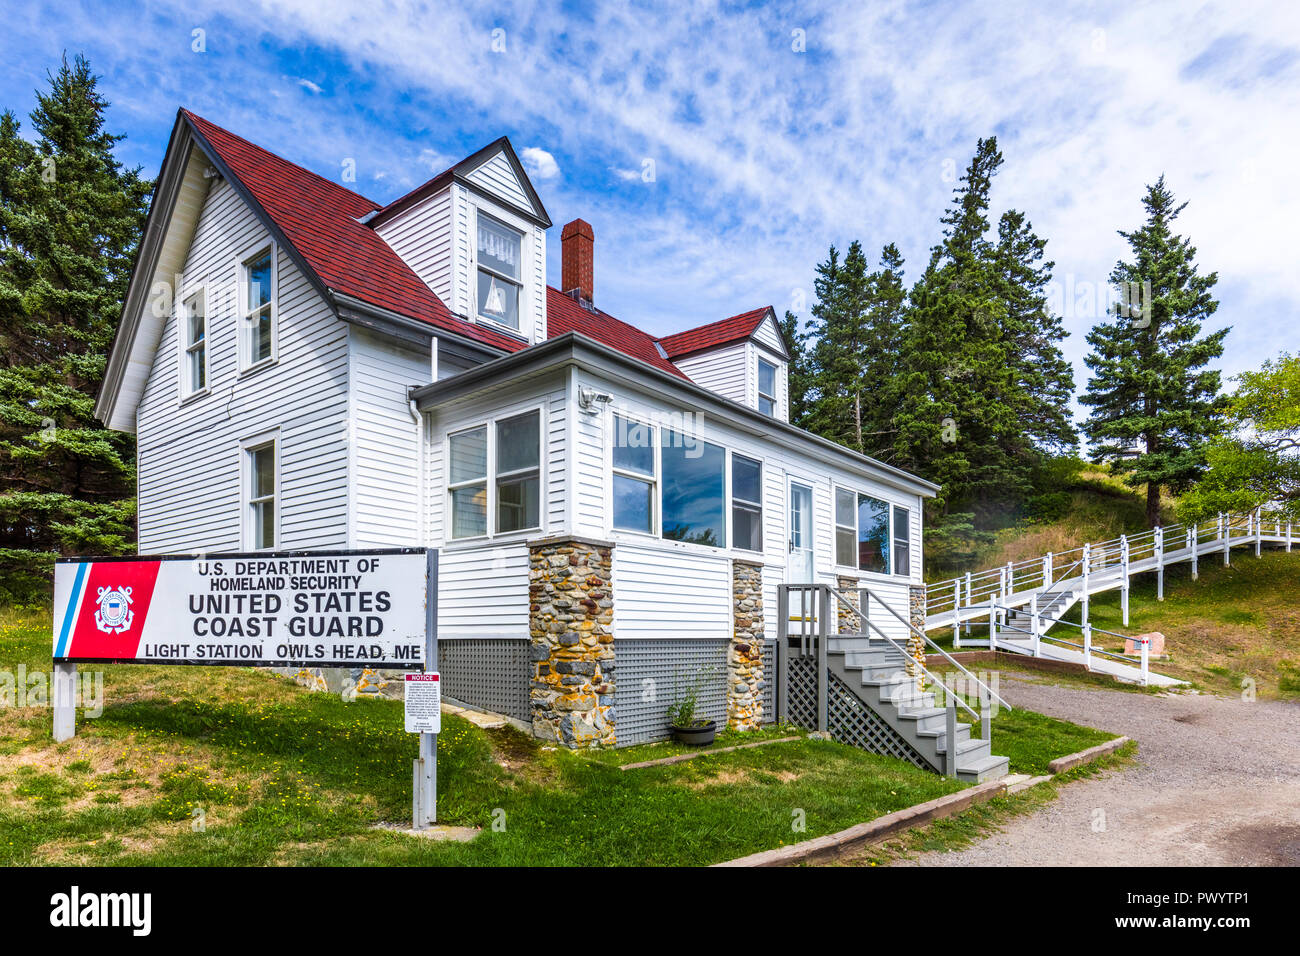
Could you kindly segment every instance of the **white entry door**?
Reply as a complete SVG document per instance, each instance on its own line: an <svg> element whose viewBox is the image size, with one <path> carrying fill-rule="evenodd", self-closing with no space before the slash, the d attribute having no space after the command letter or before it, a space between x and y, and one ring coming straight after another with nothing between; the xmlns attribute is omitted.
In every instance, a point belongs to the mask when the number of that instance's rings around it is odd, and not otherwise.
<svg viewBox="0 0 1300 956"><path fill-rule="evenodd" d="M791 480L789 491L789 557L788 582L792 584L809 584L815 581L815 568L813 526L813 495L811 486Z"/></svg>

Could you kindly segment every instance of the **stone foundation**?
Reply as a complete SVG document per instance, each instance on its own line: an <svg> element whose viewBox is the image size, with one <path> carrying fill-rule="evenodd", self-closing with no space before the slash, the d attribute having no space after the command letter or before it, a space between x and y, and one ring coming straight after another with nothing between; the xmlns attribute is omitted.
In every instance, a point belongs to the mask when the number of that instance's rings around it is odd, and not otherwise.
<svg viewBox="0 0 1300 956"><path fill-rule="evenodd" d="M732 566L734 613L734 629L728 652L727 725L729 729L745 731L759 729L763 723L763 691L766 686L763 661L764 633L764 613L762 591L762 564L734 559Z"/></svg>
<svg viewBox="0 0 1300 956"><path fill-rule="evenodd" d="M909 587L909 618L911 625L924 633L925 628L926 606L926 591L924 586L914 585ZM921 637L909 630L907 637L907 644L909 655L908 673L920 679L923 674L921 668L926 662L926 645ZM916 661L922 666L916 666Z"/></svg>
<svg viewBox="0 0 1300 956"><path fill-rule="evenodd" d="M866 627L854 613L844 606L844 602L833 598L837 611L837 632L841 634L856 634L866 632ZM859 582L857 578L842 576L837 576L837 589L843 593L854 608L860 608L860 596L858 592Z"/></svg>
<svg viewBox="0 0 1300 956"><path fill-rule="evenodd" d="M615 648L613 630L612 547L611 543L564 537L530 542L529 586L531 655L530 660L530 696L534 736L575 749L615 745L614 695Z"/></svg>

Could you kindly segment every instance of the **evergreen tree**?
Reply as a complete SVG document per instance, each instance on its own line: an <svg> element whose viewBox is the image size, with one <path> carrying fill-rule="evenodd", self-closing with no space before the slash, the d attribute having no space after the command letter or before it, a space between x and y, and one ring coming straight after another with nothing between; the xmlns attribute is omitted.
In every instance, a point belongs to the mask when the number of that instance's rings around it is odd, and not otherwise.
<svg viewBox="0 0 1300 956"><path fill-rule="evenodd" d="M131 550L134 542L134 445L130 436L106 430L92 414L119 316L152 184L119 164L112 151L122 137L105 131L104 116L107 107L87 62L79 56L71 65L65 59L31 114L35 143L26 142L11 111L0 117L0 472L0 570L11 598L40 587L54 553L116 553Z"/></svg>
<svg viewBox="0 0 1300 956"><path fill-rule="evenodd" d="M900 408L895 420L895 462L942 485L943 490L933 506L938 527L946 520L967 525L973 511L984 525L1028 495L1030 470L1018 400L1017 371L1006 335L1006 304L992 246L987 238L990 185L1003 160L994 138L981 139L943 220L943 240L933 249L927 269L912 290L903 341L903 364L899 382Z"/></svg>
<svg viewBox="0 0 1300 956"><path fill-rule="evenodd" d="M1077 452L1077 435L1068 405L1074 393L1073 371L1058 345L1066 336L1060 316L1053 315L1048 307L1047 289L1051 281L1054 262L1044 260L1046 240L1036 236L1022 211L1009 210L1001 216L998 227L998 242L993 254L1004 323L1004 338L1009 361L1015 366L1016 401L1024 442L1017 441L1021 453L1034 459L1040 452L1071 453Z"/></svg>
<svg viewBox="0 0 1300 956"><path fill-rule="evenodd" d="M808 343L811 334L804 330L797 314L787 310L778 325L790 354L790 360L787 371L789 403L789 421L800 427L806 427L814 375Z"/></svg>
<svg viewBox="0 0 1300 956"><path fill-rule="evenodd" d="M831 246L826 262L818 264L814 288L817 299L811 310L813 315L812 332L816 340L813 359L816 379L816 397L809 414L810 427L821 435L860 452L864 451L862 407L865 383L863 374L869 333L870 282L867 263L860 242L854 240L841 262L837 248Z"/></svg>
<svg viewBox="0 0 1300 956"><path fill-rule="evenodd" d="M1174 234L1171 227L1186 204L1177 204L1162 175L1143 197L1147 221L1136 231L1119 233L1128 241L1133 258L1117 263L1109 278L1119 286L1142 290L1139 310L1122 310L1096 325L1086 338L1092 350L1086 361L1093 374L1081 403L1093 408L1084 426L1095 460L1108 462L1124 472L1130 486L1146 485L1148 524L1158 521L1161 488L1182 492L1203 473L1205 443L1222 431L1223 398L1220 394L1220 373L1205 366L1221 355L1228 328L1202 336L1202 324L1219 307L1212 295L1218 273L1201 275L1195 262L1196 250L1188 239Z"/></svg>

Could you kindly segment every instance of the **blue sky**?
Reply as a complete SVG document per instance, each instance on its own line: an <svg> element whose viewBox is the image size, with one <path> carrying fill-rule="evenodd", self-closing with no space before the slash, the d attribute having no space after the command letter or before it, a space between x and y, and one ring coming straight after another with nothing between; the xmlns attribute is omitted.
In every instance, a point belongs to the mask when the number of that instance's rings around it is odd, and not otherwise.
<svg viewBox="0 0 1300 956"><path fill-rule="evenodd" d="M101 76L114 128L128 134L120 157L156 173L178 105L186 107L323 175L338 177L353 160L358 190L382 203L504 133L524 155L554 222L549 273L558 278L558 225L580 215L596 228L597 304L655 333L669 333L765 304L807 313L814 267L830 246L859 238L872 254L896 241L914 278L924 264L955 182L980 136L996 134L1007 161L994 186L994 214L1011 205L1026 211L1056 263L1056 305L1071 334L1065 347L1083 387L1084 335L1106 305L1106 276L1126 248L1115 230L1140 224L1142 188L1161 174L1188 205L1179 226L1197 244L1202 270L1220 273L1218 325L1233 325L1221 367L1231 375L1300 343L1293 234L1300 207L1300 9L1288 2L912 3L491 4L337 0L43 4L22 0L7 7L0 103L24 116L61 52L85 53Z"/></svg>

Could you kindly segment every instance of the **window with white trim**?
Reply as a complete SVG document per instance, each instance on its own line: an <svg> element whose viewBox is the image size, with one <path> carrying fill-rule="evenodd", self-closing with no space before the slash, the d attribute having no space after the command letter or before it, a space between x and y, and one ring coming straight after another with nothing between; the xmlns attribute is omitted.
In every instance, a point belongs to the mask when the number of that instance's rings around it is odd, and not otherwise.
<svg viewBox="0 0 1300 956"><path fill-rule="evenodd" d="M520 304L522 285L523 234L480 211L477 217L477 312L480 317L518 331L520 327Z"/></svg>
<svg viewBox="0 0 1300 956"><path fill-rule="evenodd" d="M908 509L895 505L893 509L893 574L905 576L910 575L910 514Z"/></svg>
<svg viewBox="0 0 1300 956"><path fill-rule="evenodd" d="M496 532L502 533L539 527L540 457L540 412L535 411L496 422Z"/></svg>
<svg viewBox="0 0 1300 956"><path fill-rule="evenodd" d="M655 428L615 414L613 418L613 437L611 457L612 473L612 527L616 529L653 534L655 529L656 452L654 442Z"/></svg>
<svg viewBox="0 0 1300 956"><path fill-rule="evenodd" d="M206 294L201 288L184 300L180 320L184 352L182 378L183 397L193 395L207 390L207 351Z"/></svg>
<svg viewBox="0 0 1300 956"><path fill-rule="evenodd" d="M273 440L245 448L246 514L246 545L253 550L275 549L277 542L277 481L278 469L277 442Z"/></svg>
<svg viewBox="0 0 1300 956"><path fill-rule="evenodd" d="M732 507L732 535L735 548L758 552L763 551L762 524L762 464L758 461L733 453L731 475Z"/></svg>
<svg viewBox="0 0 1300 956"><path fill-rule="evenodd" d="M241 313L243 330L242 363L245 370L275 360L276 285L275 246L268 246L243 261L241 265Z"/></svg>
<svg viewBox="0 0 1300 956"><path fill-rule="evenodd" d="M494 515L491 532L499 534L540 528L540 410L536 410L492 421L448 436L448 496L451 519L450 538L455 539L488 536L489 515Z"/></svg>
<svg viewBox="0 0 1300 956"><path fill-rule="evenodd" d="M869 495L838 487L835 491L835 556L837 565L880 574L910 575L910 514L908 509L888 503Z"/></svg>
<svg viewBox="0 0 1300 956"><path fill-rule="evenodd" d="M762 413L775 418L777 412L777 369L775 365L762 359L758 359L758 410Z"/></svg>
<svg viewBox="0 0 1300 956"><path fill-rule="evenodd" d="M726 451L722 447L673 429L662 428L660 432L662 536L667 539L725 549L727 545L726 516L727 497L725 482Z"/></svg>

